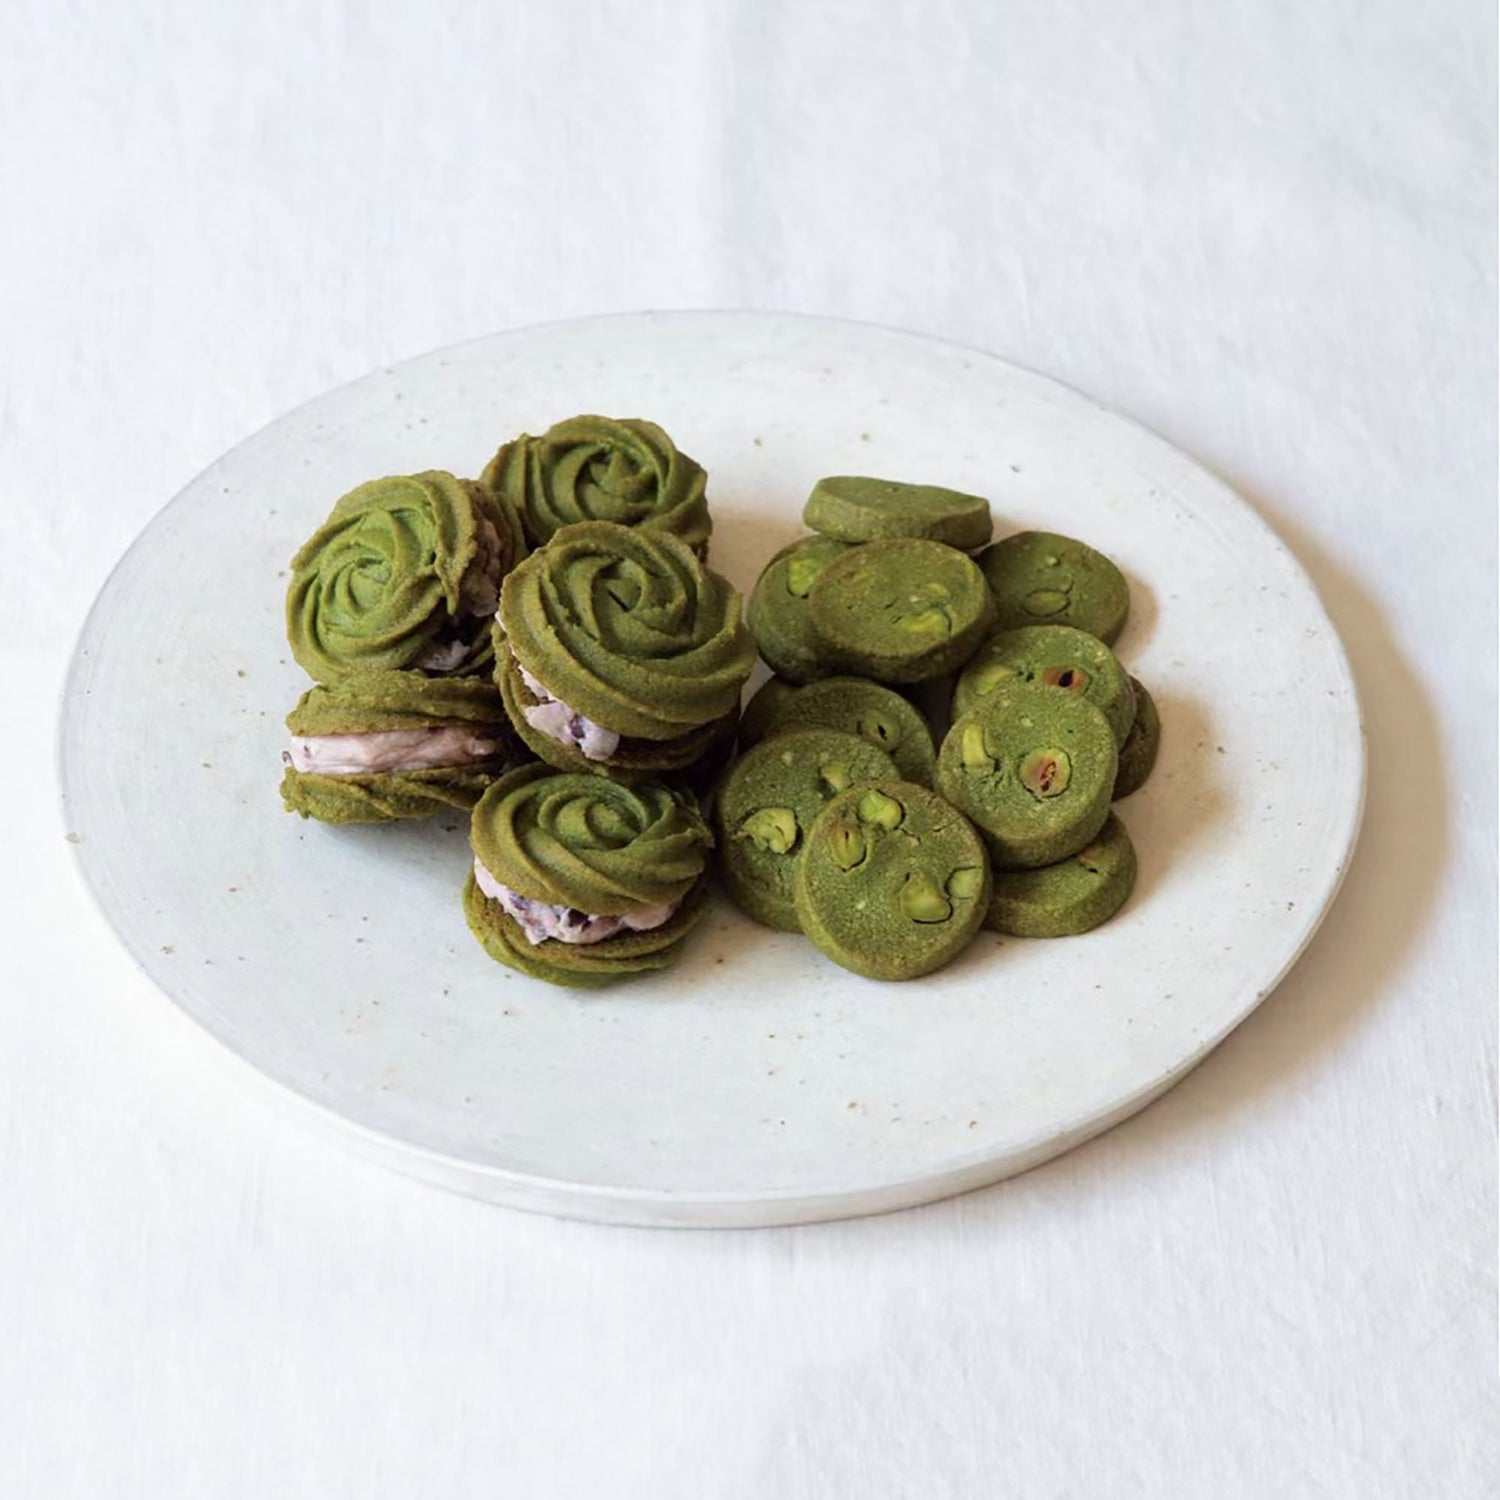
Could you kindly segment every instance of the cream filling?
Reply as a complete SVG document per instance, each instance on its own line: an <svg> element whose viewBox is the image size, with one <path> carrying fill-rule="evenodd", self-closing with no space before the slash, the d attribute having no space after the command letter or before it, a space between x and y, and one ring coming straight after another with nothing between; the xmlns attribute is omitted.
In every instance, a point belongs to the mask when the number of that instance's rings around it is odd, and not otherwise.
<svg viewBox="0 0 1500 1500"><path fill-rule="evenodd" d="M644 907L624 914L592 915L569 907L532 900L521 896L497 880L477 857L474 862L475 883L485 896L497 902L522 928L533 947L549 939L575 945L592 945L624 931L645 931L659 928L672 918L680 902Z"/></svg>
<svg viewBox="0 0 1500 1500"><path fill-rule="evenodd" d="M539 701L535 704L523 706L523 714L529 724L548 737L578 750L588 759L599 762L609 759L619 747L620 735L597 724L554 697L548 689L517 663L521 677L527 688Z"/></svg>
<svg viewBox="0 0 1500 1500"><path fill-rule="evenodd" d="M468 726L437 727L379 731L347 735L295 736L282 756L284 763L303 773L328 775L405 772L464 765L495 758L503 753L504 744L481 728Z"/></svg>

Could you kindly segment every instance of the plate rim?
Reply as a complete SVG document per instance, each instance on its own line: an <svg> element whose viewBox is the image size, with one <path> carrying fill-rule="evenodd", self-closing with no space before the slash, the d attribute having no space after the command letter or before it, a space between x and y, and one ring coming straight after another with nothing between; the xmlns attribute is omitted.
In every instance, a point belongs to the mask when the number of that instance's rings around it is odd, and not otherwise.
<svg viewBox="0 0 1500 1500"><path fill-rule="evenodd" d="M1317 894L1282 966L1229 1021L1206 1036L1172 1070L1107 1106L1044 1127L998 1154L990 1147L950 1161L942 1167L861 1184L757 1189L679 1189L622 1185L543 1175L454 1155L350 1117L258 1066L178 999L147 967L144 951L111 919L87 840L72 841L75 864L96 911L137 970L174 1012L215 1043L219 1058L233 1062L233 1072L280 1106L290 1105L324 1136L350 1145L363 1156L439 1186L516 1208L582 1220L664 1227L768 1227L891 1212L993 1185L1068 1152L1135 1114L1173 1087L1254 1013L1300 960L1337 900L1358 846L1368 791L1368 735L1363 705L1345 644L1305 566L1255 506L1208 465L1139 419L1097 400L1064 380L980 346L890 324L794 311L695 308L618 311L550 319L481 334L374 367L350 380L317 392L245 434L191 478L147 520L109 569L75 630L57 698L52 757L66 829L76 781L70 765L66 728L88 672L84 648L104 604L143 545L222 463L297 412L384 374L452 352L581 325L640 321L686 323L714 319L814 324L896 337L967 354L1056 389L1180 457L1258 532L1311 602L1339 665L1357 752L1357 779L1338 836L1334 875ZM670 1214L673 1209L706 1211L697 1220Z"/></svg>

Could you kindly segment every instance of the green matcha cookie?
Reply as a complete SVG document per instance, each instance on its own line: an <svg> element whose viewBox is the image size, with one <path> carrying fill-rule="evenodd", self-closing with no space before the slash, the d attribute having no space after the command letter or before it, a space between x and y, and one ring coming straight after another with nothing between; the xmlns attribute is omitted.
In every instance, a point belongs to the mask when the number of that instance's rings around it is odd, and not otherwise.
<svg viewBox="0 0 1500 1500"><path fill-rule="evenodd" d="M739 730L742 745L746 748L764 738L780 704L798 690L797 685L778 677L773 676L766 679L745 703L741 715Z"/></svg>
<svg viewBox="0 0 1500 1500"><path fill-rule="evenodd" d="M999 687L953 724L940 748L935 783L939 791L981 828L998 869L1031 868L1056 863L1079 850L1095 837L1108 815L1118 760L1113 734L1102 712L1084 699L1031 683Z"/></svg>
<svg viewBox="0 0 1500 1500"><path fill-rule="evenodd" d="M862 678L835 677L801 687L789 687L773 678L749 701L742 724L741 743L747 746L791 730L806 728L831 728L856 733L890 755L902 779L930 785L935 763L935 748L926 721L918 710L896 691Z"/></svg>
<svg viewBox="0 0 1500 1500"><path fill-rule="evenodd" d="M328 682L362 671L415 669L438 673L488 670L490 627L502 579L525 552L519 522L508 502L495 499L477 484L439 471L374 480L341 497L325 522L294 556L286 601L286 634L295 660L317 681Z"/></svg>
<svg viewBox="0 0 1500 1500"><path fill-rule="evenodd" d="M474 864L463 897L470 927L492 958L535 977L565 986L590 987L670 963L701 913L711 835L690 800L659 783L628 788L595 776L559 775L535 765L518 768L495 783L475 807L471 827Z"/></svg>
<svg viewBox="0 0 1500 1500"><path fill-rule="evenodd" d="M850 786L896 777L892 758L857 735L830 729L805 729L782 734L762 742L736 760L719 787L713 814L720 871L727 894L746 914L766 925L788 931L800 930L793 902L793 873L800 858L807 830L826 802Z"/></svg>
<svg viewBox="0 0 1500 1500"><path fill-rule="evenodd" d="M1068 625L1094 635L1111 645L1123 629L1130 604L1125 578L1107 557L1077 540L1046 532L1021 532L990 546L976 558L995 596L1000 627L1007 629L1040 624Z"/></svg>
<svg viewBox="0 0 1500 1500"><path fill-rule="evenodd" d="M850 544L825 537L803 537L777 552L762 572L749 597L745 615L761 656L779 676L797 685L835 674L836 669L827 650L814 636L807 612L808 597L819 574L831 561L850 550Z"/></svg>
<svg viewBox="0 0 1500 1500"><path fill-rule="evenodd" d="M1119 754L1119 766L1113 790L1113 799L1118 800L1129 796L1143 785L1149 777L1156 761L1160 740L1161 726L1156 706L1150 694L1138 679L1131 677L1136 707L1136 715Z"/></svg>
<svg viewBox="0 0 1500 1500"><path fill-rule="evenodd" d="M585 414L559 422L538 437L524 434L502 446L481 474L481 483L494 493L505 496L520 515L533 545L543 545L561 527L592 520L653 528L675 534L702 557L712 528L705 493L707 476L701 466L678 449L660 426L640 418L613 419Z"/></svg>
<svg viewBox="0 0 1500 1500"><path fill-rule="evenodd" d="M504 636L498 678L514 725L536 752L559 760L544 741L578 753L596 770L679 767L699 758L737 716L741 690L755 663L754 642L740 618L740 597L724 578L705 567L686 544L666 531L587 521L558 530L547 545L510 572L502 590L498 620ZM630 762L628 741L651 741L661 747L658 757Z"/></svg>
<svg viewBox="0 0 1500 1500"><path fill-rule="evenodd" d="M282 797L286 810L332 824L371 823L428 816L448 808L471 808L488 785L521 757L495 686L481 678L430 678L419 672L373 671L342 678L336 684L314 687L304 694L286 720L293 741L283 757Z"/></svg>
<svg viewBox="0 0 1500 1500"><path fill-rule="evenodd" d="M1023 937L1043 938L1082 934L1104 923L1122 907L1133 889L1137 872L1136 852L1123 824L1112 812L1097 837L1080 852L1058 863L1034 869L995 872L993 896L983 925L1000 932Z"/></svg>
<svg viewBox="0 0 1500 1500"><path fill-rule="evenodd" d="M528 710L534 716L548 705L525 680L503 634L496 649L496 679L504 708L516 736L532 754L559 771L605 775L627 783L661 777L687 776L734 741L738 718L735 711L667 740L612 735L601 741L598 734L586 728L569 735L567 727L593 723L573 713L556 713L551 718L564 729L561 737L532 722ZM597 751L603 743L608 754L591 756L584 750Z"/></svg>
<svg viewBox="0 0 1500 1500"><path fill-rule="evenodd" d="M903 980L929 973L950 960L973 938L989 907L992 876L984 847L974 828L956 809L928 789L904 781L885 781L847 790L827 805L807 832L806 847L795 873L795 910L806 934L825 955L850 971L875 979Z"/></svg>
<svg viewBox="0 0 1500 1500"><path fill-rule="evenodd" d="M936 542L907 538L869 542L830 561L818 576L808 597L808 615L816 638L843 670L890 683L914 683L938 677L962 666L994 623L994 601L975 562L958 550Z"/></svg>
<svg viewBox="0 0 1500 1500"><path fill-rule="evenodd" d="M923 538L961 549L981 548L990 540L993 525L987 499L940 487L858 476L832 476L818 480L807 501L803 513L804 523L817 532L853 543L895 537Z"/></svg>
<svg viewBox="0 0 1500 1500"><path fill-rule="evenodd" d="M1095 636L1067 626L1032 626L998 632L981 646L959 677L953 696L953 715L959 718L999 684L1020 681L1036 683L1079 695L1099 708L1109 720L1118 746L1123 744L1136 714L1131 681L1108 646Z"/></svg>

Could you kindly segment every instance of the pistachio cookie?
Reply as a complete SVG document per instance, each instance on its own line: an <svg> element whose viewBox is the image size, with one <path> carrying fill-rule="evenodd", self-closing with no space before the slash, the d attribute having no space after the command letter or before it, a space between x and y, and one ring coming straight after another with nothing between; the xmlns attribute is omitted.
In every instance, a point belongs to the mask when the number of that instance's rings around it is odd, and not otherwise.
<svg viewBox="0 0 1500 1500"><path fill-rule="evenodd" d="M361 485L337 501L329 517L293 557L286 601L286 636L297 663L316 681L330 683L355 672L415 669L436 673L488 671L491 658L490 626L503 577L526 552L519 521L508 502L494 498L479 485L439 470L385 478Z"/></svg>
<svg viewBox="0 0 1500 1500"><path fill-rule="evenodd" d="M1020 682L998 688L952 725L940 748L935 783L938 790L981 829L998 869L1030 868L1057 863L1091 842L1108 816L1118 760L1113 734L1103 712L1082 698L1038 685Z"/></svg>
<svg viewBox="0 0 1500 1500"><path fill-rule="evenodd" d="M1130 608L1126 580L1112 561L1084 543L1053 533L1030 531L1016 534L988 547L976 558L994 594L1001 628L1008 629L1037 624L1073 625L1112 645L1123 629Z"/></svg>
<svg viewBox="0 0 1500 1500"><path fill-rule="evenodd" d="M510 728L499 693L489 681L476 678L433 678L417 672L368 671L308 690L286 718L292 741L281 757L286 767L280 789L286 810L331 824L374 823L427 816L451 808L470 809L493 780L523 757Z"/></svg>
<svg viewBox="0 0 1500 1500"><path fill-rule="evenodd" d="M1106 922L1124 905L1134 886L1137 873L1136 851L1121 820L1111 812L1097 837L1074 855L1058 863L1038 868L995 872L992 899L983 925L1000 932L1023 937L1044 938L1082 934Z"/></svg>
<svg viewBox="0 0 1500 1500"><path fill-rule="evenodd" d="M1130 677L1136 706L1136 714L1119 754L1119 765L1113 792L1113 801L1127 797L1144 785L1155 765L1160 743L1161 726L1157 708L1149 692L1138 679Z"/></svg>
<svg viewBox="0 0 1500 1500"><path fill-rule="evenodd" d="M497 638L497 678L515 729L536 754L557 768L636 777L687 768L712 750L734 728L741 690L756 660L753 641L740 618L740 597L724 578L704 566L686 544L667 532L600 521L564 527L506 578L501 597Z"/></svg>
<svg viewBox="0 0 1500 1500"><path fill-rule="evenodd" d="M1118 746L1123 744L1135 717L1135 700L1131 681L1109 647L1092 634L1066 626L1032 626L996 632L978 650L960 675L953 694L953 714L959 718L999 684L1017 681L1033 682L1079 695L1099 708L1110 722Z"/></svg>
<svg viewBox="0 0 1500 1500"><path fill-rule="evenodd" d="M818 480L805 505L802 519L812 530L853 543L892 537L924 538L962 549L982 548L992 537L992 519L987 499L940 487L858 476L832 476Z"/></svg>
<svg viewBox="0 0 1500 1500"><path fill-rule="evenodd" d="M700 465L678 449L665 431L654 423L638 418L615 419L585 414L558 423L539 436L523 434L502 446L481 474L481 483L491 492L505 497L515 507L534 546L544 545L561 526L597 520L668 531L704 556L712 527L706 497L706 473Z"/></svg>
<svg viewBox="0 0 1500 1500"><path fill-rule="evenodd" d="M850 550L851 544L825 537L803 537L777 552L760 575L747 601L746 618L761 656L781 678L799 685L836 673L826 648L815 637L808 616L808 597L820 573L834 559Z"/></svg>
<svg viewBox="0 0 1500 1500"><path fill-rule="evenodd" d="M727 894L748 915L762 924L788 931L800 930L793 900L793 873L803 851L807 831L826 802L849 787L897 776L891 757L859 736L840 730L803 728L763 741L738 759L720 784L713 812L720 872Z"/></svg>
<svg viewBox="0 0 1500 1500"><path fill-rule="evenodd" d="M930 785L935 763L935 747L926 720L914 706L894 690L863 678L837 677L795 688L772 677L747 704L741 726L741 743L747 746L790 730L815 727L839 729L858 734L890 755L902 779Z"/></svg>
<svg viewBox="0 0 1500 1500"><path fill-rule="evenodd" d="M844 791L824 808L808 831L805 851L795 870L795 907L804 931L820 951L846 969L873 979L900 980L915 978L939 968L968 945L989 908L992 876L983 843L967 818L925 787L902 781L885 781Z"/></svg>
<svg viewBox="0 0 1500 1500"><path fill-rule="evenodd" d="M474 861L463 897L469 925L492 958L522 972L561 985L586 988L670 963L702 913L706 866L713 839L691 800L660 784L628 788L596 776L557 774L544 766L530 764L497 780L474 809L470 830Z"/></svg>
<svg viewBox="0 0 1500 1500"><path fill-rule="evenodd" d="M818 576L808 597L808 615L815 636L842 670L889 683L912 683L934 679L963 665L995 622L995 605L978 567L966 554L944 544L920 539L895 538L866 543L830 561Z"/></svg>

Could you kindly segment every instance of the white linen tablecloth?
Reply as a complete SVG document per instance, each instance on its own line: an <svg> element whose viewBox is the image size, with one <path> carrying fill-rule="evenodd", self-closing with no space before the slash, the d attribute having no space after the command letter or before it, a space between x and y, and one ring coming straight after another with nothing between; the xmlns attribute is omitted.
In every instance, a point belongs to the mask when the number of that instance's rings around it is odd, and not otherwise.
<svg viewBox="0 0 1500 1500"><path fill-rule="evenodd" d="M0 7L0 654L5 692L0 829L0 1494L9 1497L602 1496L610 1500L1027 1497L1491 1496L1500 1482L1495 1369L1495 14L1482 0L1217 0L892 0L482 4L6 0ZM688 305L799 309L899 325L976 344L1060 376L1155 427L1239 486L1306 564L1348 646L1367 712L1371 763L1367 826L1342 898L1296 972L1220 1050L1162 1102L1090 1146L993 1191L880 1220L750 1233L648 1233L525 1217L456 1198L363 1164L253 1102L130 964L85 896L56 810L52 739L59 682L76 627L110 566L153 513L200 467L284 409L382 363L494 329L590 312ZM1315 744L1287 757L1317 775Z"/></svg>

